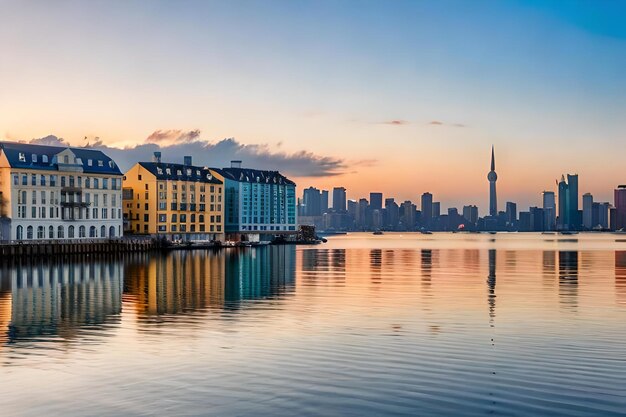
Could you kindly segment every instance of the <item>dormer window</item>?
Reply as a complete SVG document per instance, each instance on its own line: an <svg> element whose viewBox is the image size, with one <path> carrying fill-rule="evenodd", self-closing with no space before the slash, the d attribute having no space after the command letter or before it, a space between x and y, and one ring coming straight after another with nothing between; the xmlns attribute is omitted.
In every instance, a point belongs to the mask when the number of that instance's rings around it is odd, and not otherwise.
<svg viewBox="0 0 626 417"><path fill-rule="evenodd" d="M32 162L35 163L37 162L37 156L36 154L32 154Z"/></svg>
<svg viewBox="0 0 626 417"><path fill-rule="evenodd" d="M196 174L198 177L201 176L201 172L202 171L198 170L197 169Z"/></svg>
<svg viewBox="0 0 626 417"><path fill-rule="evenodd" d="M46 155L42 155L42 162L44 163L48 163L48 156Z"/></svg>
<svg viewBox="0 0 626 417"><path fill-rule="evenodd" d="M157 168L157 171L158 175L162 175L163 173L163 172L162 168Z"/></svg>
<svg viewBox="0 0 626 417"><path fill-rule="evenodd" d="M87 164L89 166L93 166L93 161L92 159L88 159Z"/></svg>
<svg viewBox="0 0 626 417"><path fill-rule="evenodd" d="M98 160L98 165L99 167L103 167L104 166L104 162L102 160Z"/></svg>
<svg viewBox="0 0 626 417"><path fill-rule="evenodd" d="M19 153L18 158L20 162L26 162L26 158L24 153Z"/></svg>
<svg viewBox="0 0 626 417"><path fill-rule="evenodd" d="M177 175L180 176L182 175L182 171L181 170L177 170Z"/></svg>
<svg viewBox="0 0 626 417"><path fill-rule="evenodd" d="M69 164L69 157L68 155L64 155L63 159L65 164Z"/></svg>
<svg viewBox="0 0 626 417"><path fill-rule="evenodd" d="M114 161L110 160L109 163L109 167L113 169L114 167L115 169L115 165Z"/></svg>
<svg viewBox="0 0 626 417"><path fill-rule="evenodd" d="M191 176L192 175L192 171L191 169L187 169L187 176Z"/></svg>
<svg viewBox="0 0 626 417"><path fill-rule="evenodd" d="M166 173L167 175L171 175L171 170L170 168L166 168Z"/></svg>

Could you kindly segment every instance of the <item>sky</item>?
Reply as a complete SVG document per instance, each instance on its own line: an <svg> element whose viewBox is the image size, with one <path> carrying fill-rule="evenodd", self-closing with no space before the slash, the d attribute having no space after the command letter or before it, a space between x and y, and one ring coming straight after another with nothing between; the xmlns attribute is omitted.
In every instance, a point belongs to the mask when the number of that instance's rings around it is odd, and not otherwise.
<svg viewBox="0 0 626 417"><path fill-rule="evenodd" d="M280 170L296 181L299 188L344 186L353 200L378 190L401 201L416 200L427 190L445 207L478 204L483 214L487 210L490 146L495 144L500 209L506 201L517 201L521 207L541 204L541 190L552 190L561 173L579 173L581 193L592 192L598 201L612 201L612 189L626 181L626 70L626 3L617 1L269 1L14 1L0 0L0 140L57 142L102 147L126 169L136 158L148 159L155 149L163 151L163 160L182 161L183 155L192 154L198 163L228 166L230 159L242 159L244 166Z"/></svg>

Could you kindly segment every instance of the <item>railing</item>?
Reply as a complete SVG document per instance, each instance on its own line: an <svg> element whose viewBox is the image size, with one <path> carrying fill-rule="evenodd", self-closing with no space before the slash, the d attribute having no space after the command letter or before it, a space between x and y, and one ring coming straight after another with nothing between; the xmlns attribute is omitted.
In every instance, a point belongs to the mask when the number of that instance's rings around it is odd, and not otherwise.
<svg viewBox="0 0 626 417"><path fill-rule="evenodd" d="M61 192L64 193L76 193L81 194L83 189L81 188L83 187L71 186L64 186L61 188Z"/></svg>

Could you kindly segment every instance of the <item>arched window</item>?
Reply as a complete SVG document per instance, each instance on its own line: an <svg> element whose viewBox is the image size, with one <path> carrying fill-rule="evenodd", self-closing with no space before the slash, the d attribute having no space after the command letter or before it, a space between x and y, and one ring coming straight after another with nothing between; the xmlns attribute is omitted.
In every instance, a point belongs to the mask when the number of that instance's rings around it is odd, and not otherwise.
<svg viewBox="0 0 626 417"><path fill-rule="evenodd" d="M79 238L84 238L86 236L85 233L86 231L85 226L80 226L79 229Z"/></svg>
<svg viewBox="0 0 626 417"><path fill-rule="evenodd" d="M48 237L49 239L53 239L54 237L54 228L53 226L49 226L49 230Z"/></svg>
<svg viewBox="0 0 626 417"><path fill-rule="evenodd" d="M110 226L109 231L109 238L111 238L115 237L115 230L114 226Z"/></svg>
<svg viewBox="0 0 626 417"><path fill-rule="evenodd" d="M64 227L62 226L58 226L57 234L57 238L59 239L63 239L65 236L64 231Z"/></svg>
<svg viewBox="0 0 626 417"><path fill-rule="evenodd" d="M19 225L18 225L16 229L16 239L18 240L22 240L23 238L23 226Z"/></svg>
<svg viewBox="0 0 626 417"><path fill-rule="evenodd" d="M72 238L76 237L74 235L74 226L72 225L70 225L68 229L68 238Z"/></svg>
<svg viewBox="0 0 626 417"><path fill-rule="evenodd" d="M100 235L100 237L105 238L106 236L106 228L103 224L103 226L101 226Z"/></svg>
<svg viewBox="0 0 626 417"><path fill-rule="evenodd" d="M37 231L37 239L44 239L45 237L45 230L43 226L38 226Z"/></svg>
<svg viewBox="0 0 626 417"><path fill-rule="evenodd" d="M27 229L27 239L33 239L33 228L32 226L28 226Z"/></svg>
<svg viewBox="0 0 626 417"><path fill-rule="evenodd" d="M89 233L89 237L94 238L96 237L96 228L95 226L91 226L90 229Z"/></svg>

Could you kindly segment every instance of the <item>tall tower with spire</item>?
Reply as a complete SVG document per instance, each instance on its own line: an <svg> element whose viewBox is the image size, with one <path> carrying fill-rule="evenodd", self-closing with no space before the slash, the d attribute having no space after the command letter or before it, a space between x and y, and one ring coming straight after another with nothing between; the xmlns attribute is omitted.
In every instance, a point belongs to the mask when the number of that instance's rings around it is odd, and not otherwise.
<svg viewBox="0 0 626 417"><path fill-rule="evenodd" d="M488 180L490 184L490 196L489 211L489 215L494 217L498 215L497 200L496 187L497 175L495 171L495 158L494 147L492 144L491 163L491 169L487 176Z"/></svg>

